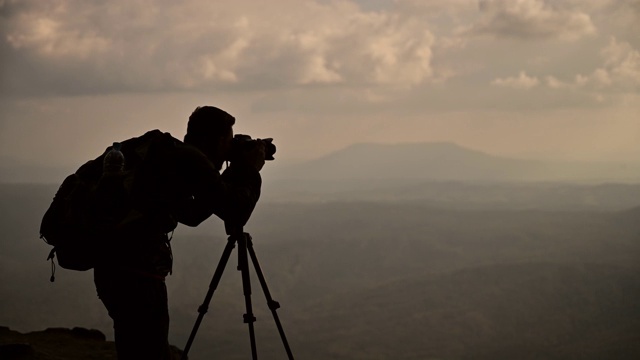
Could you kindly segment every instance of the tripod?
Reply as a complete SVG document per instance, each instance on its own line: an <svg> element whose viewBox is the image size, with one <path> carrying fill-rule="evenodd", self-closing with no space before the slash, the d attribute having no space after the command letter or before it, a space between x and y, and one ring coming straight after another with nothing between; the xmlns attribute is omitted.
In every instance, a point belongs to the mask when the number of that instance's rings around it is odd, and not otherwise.
<svg viewBox="0 0 640 360"><path fill-rule="evenodd" d="M250 339L252 355L252 359L257 360L257 353L254 329L253 323L257 320L252 312L251 293L248 259L247 252L251 258L255 270L266 298L267 304L272 314L289 359L293 360L293 356L288 343L278 316L276 310L281 306L278 302L273 300L271 296L256 256L250 234L244 233L242 227L236 228L231 231L227 226L228 241L212 278L208 291L202 304L198 309L199 314L186 345L182 356L182 360L186 360L189 351L199 327L205 314L208 310L209 304L217 287L232 251L236 243L238 244L238 270L241 271L243 290L245 300L246 312L243 316L244 322L248 324L249 328Z"/></svg>

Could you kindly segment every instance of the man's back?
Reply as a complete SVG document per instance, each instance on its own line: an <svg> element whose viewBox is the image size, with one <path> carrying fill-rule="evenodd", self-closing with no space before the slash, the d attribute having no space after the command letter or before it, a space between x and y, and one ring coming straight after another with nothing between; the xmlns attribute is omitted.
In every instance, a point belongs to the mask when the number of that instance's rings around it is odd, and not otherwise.
<svg viewBox="0 0 640 360"><path fill-rule="evenodd" d="M130 197L131 205L110 242L110 249L106 249L103 265L127 267L164 276L170 271L171 253L168 241L160 241L175 229L179 223L195 227L214 213L223 220L244 224L249 217L260 195L261 178L258 172L252 169L232 166L221 175L204 154L194 147L174 138L169 134L155 130L140 137L127 140L122 143L126 161L131 162L127 167L127 175L122 179ZM96 164L101 164L103 155L78 171L88 174L96 171Z"/></svg>

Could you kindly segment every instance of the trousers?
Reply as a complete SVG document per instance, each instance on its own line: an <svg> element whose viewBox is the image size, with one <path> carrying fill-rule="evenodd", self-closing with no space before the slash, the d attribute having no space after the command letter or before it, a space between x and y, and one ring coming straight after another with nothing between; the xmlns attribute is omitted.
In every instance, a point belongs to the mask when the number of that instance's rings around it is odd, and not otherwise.
<svg viewBox="0 0 640 360"><path fill-rule="evenodd" d="M97 266L94 270L94 280L98 296L103 303L113 321L116 348L119 360L141 359L146 360L166 360L170 359L168 338L169 320L167 292L166 285L163 278L150 276L120 268L112 267Z"/></svg>

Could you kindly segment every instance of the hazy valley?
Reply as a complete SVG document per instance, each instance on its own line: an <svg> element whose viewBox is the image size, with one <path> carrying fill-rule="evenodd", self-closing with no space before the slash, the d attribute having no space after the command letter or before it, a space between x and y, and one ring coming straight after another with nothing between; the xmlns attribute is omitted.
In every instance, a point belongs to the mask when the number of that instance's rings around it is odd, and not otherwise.
<svg viewBox="0 0 640 360"><path fill-rule="evenodd" d="M253 235L256 251L274 299L281 303L280 316L296 359L631 359L640 357L640 209L638 184L515 181L506 178L476 181L425 178L360 180L356 179L272 179L265 173L264 195L246 229ZM56 189L55 185L4 184L0 186L1 226L3 237L0 243L0 325L23 332L53 327L83 327L100 329L112 338L110 320L95 294L91 272L80 273L58 269L55 283L49 283L50 265L45 260L50 248L38 238L39 222ZM166 280L170 291L171 343L183 348L227 239L221 221L212 218L199 228L178 227L172 242L175 260L174 273ZM246 359L250 353L247 327L242 322L244 303L234 252L196 339L190 358ZM286 357L256 278L252 282L259 356L266 360Z"/></svg>

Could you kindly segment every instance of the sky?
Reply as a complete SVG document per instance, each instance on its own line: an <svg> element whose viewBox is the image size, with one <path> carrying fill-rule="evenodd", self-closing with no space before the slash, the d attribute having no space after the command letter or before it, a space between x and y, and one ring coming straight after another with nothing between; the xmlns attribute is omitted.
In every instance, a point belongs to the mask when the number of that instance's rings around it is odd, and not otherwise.
<svg viewBox="0 0 640 360"><path fill-rule="evenodd" d="M640 0L361 0L179 1L77 0L0 0L0 165L64 166L75 167L98 155L114 141L123 140L157 128L182 138L188 116L199 105L217 106L237 117L235 132L262 138L273 137L278 148L277 162L288 163L316 158L354 143L450 142L500 156L541 159L640 162Z"/></svg>

